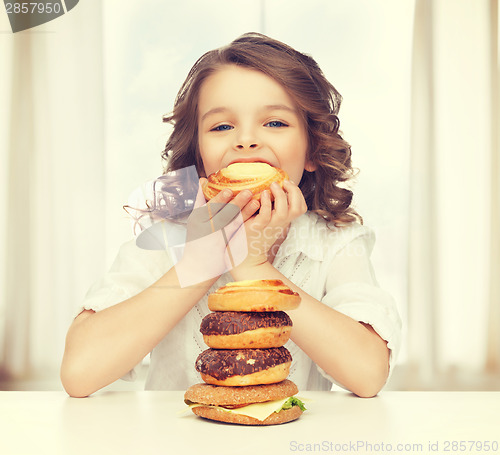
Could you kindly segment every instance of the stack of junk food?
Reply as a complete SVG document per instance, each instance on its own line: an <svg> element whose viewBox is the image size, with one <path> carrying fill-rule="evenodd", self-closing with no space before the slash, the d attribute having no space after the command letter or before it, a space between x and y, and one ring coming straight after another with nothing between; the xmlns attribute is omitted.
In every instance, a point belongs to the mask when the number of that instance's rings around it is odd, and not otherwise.
<svg viewBox="0 0 500 455"><path fill-rule="evenodd" d="M208 419L231 423L249 425L271 425L284 423L297 419L305 409L303 403L294 395L298 393L298 387L287 378L292 360L291 354L283 345L289 340L293 322L285 311L297 308L300 302L300 295L293 291L280 280L252 280L229 283L208 296L208 306L211 311L202 321L200 330L209 348L199 355L195 365L204 383L193 385L185 393L185 401L196 415Z"/></svg>

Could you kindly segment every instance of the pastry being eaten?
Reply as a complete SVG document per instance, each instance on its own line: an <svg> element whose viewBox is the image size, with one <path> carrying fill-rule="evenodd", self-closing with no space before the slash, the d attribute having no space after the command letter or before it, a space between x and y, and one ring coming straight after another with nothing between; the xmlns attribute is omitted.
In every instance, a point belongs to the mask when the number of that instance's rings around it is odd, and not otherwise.
<svg viewBox="0 0 500 455"><path fill-rule="evenodd" d="M211 199L224 189L228 188L232 190L234 195L248 188L253 194L254 199L260 200L261 193L265 190L269 190L270 186L273 182L277 182L281 186L283 186L283 181L289 177L283 170L262 162L253 162L249 163L234 163L210 175L202 189L204 195L207 200Z"/></svg>

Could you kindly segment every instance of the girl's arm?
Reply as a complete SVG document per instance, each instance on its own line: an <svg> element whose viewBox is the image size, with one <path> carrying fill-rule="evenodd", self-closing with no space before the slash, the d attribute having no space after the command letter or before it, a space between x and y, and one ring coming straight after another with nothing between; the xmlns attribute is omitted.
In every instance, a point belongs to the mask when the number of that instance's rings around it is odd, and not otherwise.
<svg viewBox="0 0 500 455"><path fill-rule="evenodd" d="M386 382L389 371L389 350L386 343L374 330L370 325L361 323L329 307L306 293L290 281L271 265L268 259L269 252L275 241L282 241L291 221L307 211L307 207L300 189L293 183L285 181L283 190L275 185L270 186L274 199L274 209L268 194L262 193L260 213L245 223L248 245L248 255L243 263L231 271L234 280L267 279L280 279L302 297L301 305L289 313L293 323L291 338L314 362L339 383L360 397L371 397L377 394Z"/></svg>
<svg viewBox="0 0 500 455"><path fill-rule="evenodd" d="M331 308L307 294L291 282L268 262L248 267L238 267L231 272L235 280L258 279L279 279L300 295L302 300L298 308L288 312L293 324L291 338L314 362L339 383L360 397L373 397L379 392L387 380L389 369L389 350L386 343L374 330L371 326L359 322Z"/></svg>
<svg viewBox="0 0 500 455"><path fill-rule="evenodd" d="M151 286L132 298L98 312L86 310L77 317L69 328L61 369L61 381L68 394L75 397L84 397L117 380L137 365L186 314L203 296L217 278L186 288L179 287L175 269L171 268L167 273Z"/></svg>
<svg viewBox="0 0 500 455"><path fill-rule="evenodd" d="M61 367L61 382L70 396L84 397L117 380L137 365L197 303L207 292L218 277L189 286L181 285L176 271L183 270L195 278L190 282L196 282L196 276L203 276L203 267L212 266L217 252L208 249L199 248L189 254L185 254L183 259L152 285L131 298L98 312L87 310L81 313L73 322L69 329L66 339L66 345ZM222 208L230 201L241 210L242 220L247 220L258 208L250 202L252 194L248 192L242 192L232 199L232 193L226 194L222 192L209 202L220 203L213 206L214 210L218 207L223 217ZM219 214L215 213L213 219L206 221L211 223ZM197 275L196 270L199 266L201 274Z"/></svg>

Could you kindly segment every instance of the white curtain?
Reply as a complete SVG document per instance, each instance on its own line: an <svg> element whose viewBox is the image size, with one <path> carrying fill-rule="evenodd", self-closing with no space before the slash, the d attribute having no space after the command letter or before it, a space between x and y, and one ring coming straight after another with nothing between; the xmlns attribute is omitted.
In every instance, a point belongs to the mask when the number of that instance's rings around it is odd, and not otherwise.
<svg viewBox="0 0 500 455"><path fill-rule="evenodd" d="M462 388L499 387L500 345L500 205L499 182L500 175L499 122L498 0L416 0L412 73L412 116L411 133L408 332L408 367L401 385L405 388Z"/></svg>
<svg viewBox="0 0 500 455"><path fill-rule="evenodd" d="M104 229L104 117L101 24L102 18L100 1L86 0L60 18L31 30L11 34L7 16L2 12L0 25L3 32L0 39L2 68L0 72L2 116L0 125L1 151L0 195L3 209L0 219L1 286L0 305L0 379L12 379L56 377L64 344L64 338L76 302L82 299L87 287L104 269L104 249L102 233Z"/></svg>

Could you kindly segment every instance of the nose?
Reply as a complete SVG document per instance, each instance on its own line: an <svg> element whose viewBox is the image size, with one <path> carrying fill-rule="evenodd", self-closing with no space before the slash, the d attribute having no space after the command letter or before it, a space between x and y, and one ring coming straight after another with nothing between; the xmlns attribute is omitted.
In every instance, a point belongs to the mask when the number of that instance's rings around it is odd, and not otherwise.
<svg viewBox="0 0 500 455"><path fill-rule="evenodd" d="M236 147L238 150L253 149L257 148L258 146L258 144L256 143L251 143L249 144L243 143L239 144L237 144Z"/></svg>
<svg viewBox="0 0 500 455"><path fill-rule="evenodd" d="M244 130L241 130L235 139L235 149L240 151L247 150L253 150L259 148L260 142L256 135L254 131L247 129Z"/></svg>

